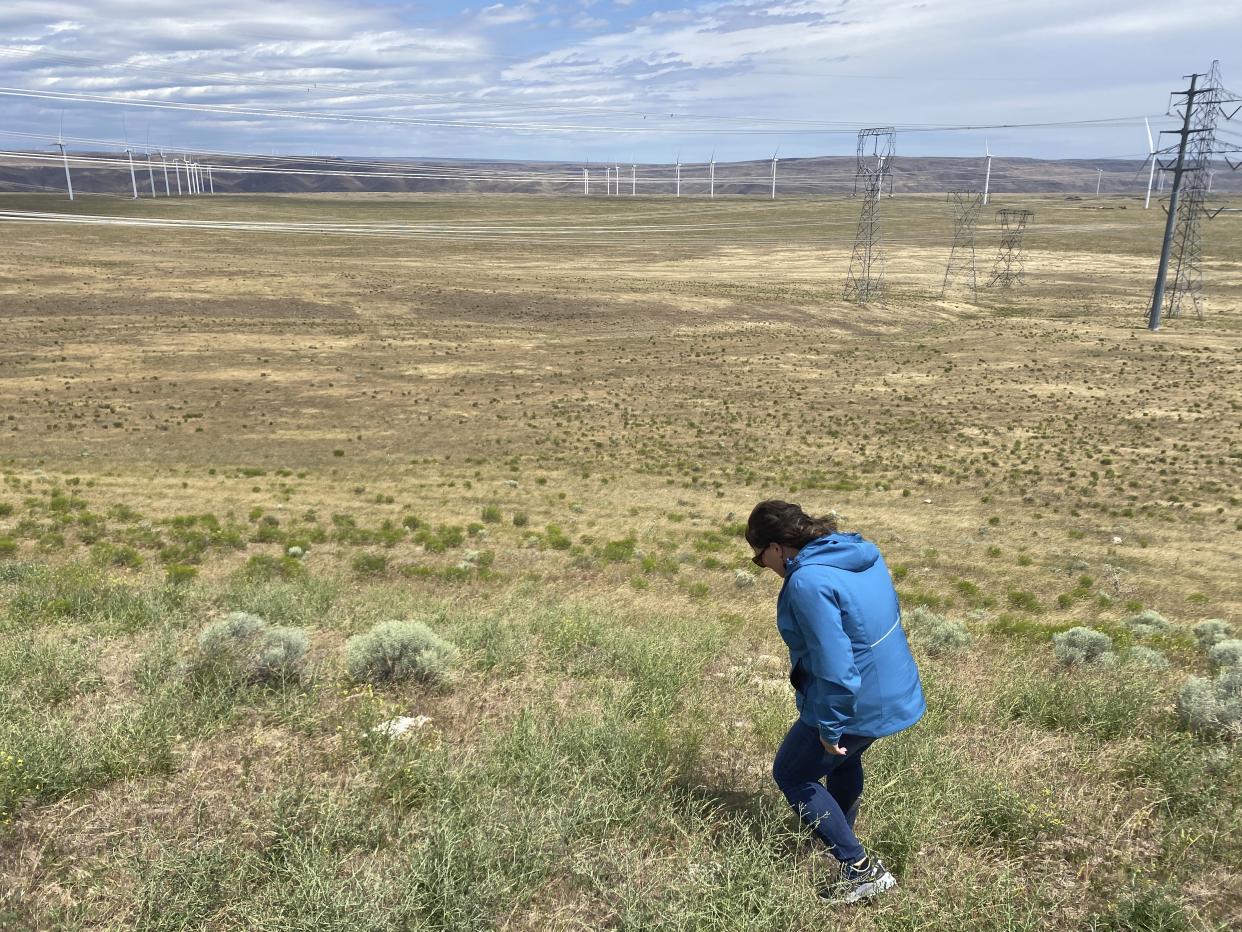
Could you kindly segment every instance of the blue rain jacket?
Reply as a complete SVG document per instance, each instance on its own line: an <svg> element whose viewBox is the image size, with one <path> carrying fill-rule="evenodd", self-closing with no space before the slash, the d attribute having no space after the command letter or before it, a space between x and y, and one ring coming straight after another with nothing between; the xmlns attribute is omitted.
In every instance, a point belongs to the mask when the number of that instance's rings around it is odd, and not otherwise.
<svg viewBox="0 0 1242 932"><path fill-rule="evenodd" d="M888 570L877 547L857 534L838 533L813 539L786 563L787 573L777 602L777 626L790 651L791 673L801 720L817 729L824 740L836 744L844 733L879 738L909 728L923 716L926 706L917 669L901 623L898 599Z"/></svg>

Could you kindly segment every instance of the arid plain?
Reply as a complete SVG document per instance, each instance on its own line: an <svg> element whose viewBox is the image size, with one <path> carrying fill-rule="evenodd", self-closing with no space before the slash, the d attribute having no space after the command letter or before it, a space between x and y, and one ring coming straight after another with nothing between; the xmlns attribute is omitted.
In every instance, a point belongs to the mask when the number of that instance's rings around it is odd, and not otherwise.
<svg viewBox="0 0 1242 932"><path fill-rule="evenodd" d="M1006 198L994 207L1031 207L1024 284L987 288L999 235L991 208L977 231L979 290L940 289L953 226L948 203L926 195L884 201L887 298L864 308L841 301L858 202L390 195L233 197L146 201L3 196L0 207L131 218L137 225L0 224L0 927L101 929L1225 929L1242 922L1242 773L1235 730L1191 728L1179 710L1186 678L1219 675L1193 628L1211 618L1242 629L1242 232L1228 213L1206 227L1204 321L1188 308L1154 335L1144 328L1164 215L1132 199ZM811 882L827 869L769 781L770 756L794 713L773 618L778 579L754 576L739 524L758 499L793 499L877 541L893 569L931 704L923 724L874 747L859 832L901 875L900 895L851 914L816 907ZM190 675L198 632L234 609L308 634L308 662L295 683L237 685ZM452 678L438 685L360 686L342 673L343 642L384 619L420 619L460 649ZM1051 636L1081 625L1113 639L1110 663L1066 665L1055 658ZM388 738L373 729L396 715L428 717L414 737ZM944 618L964 625L971 641L947 651L932 633ZM1133 622L1147 611L1169 622L1157 630ZM196 225L141 226L155 216Z"/></svg>

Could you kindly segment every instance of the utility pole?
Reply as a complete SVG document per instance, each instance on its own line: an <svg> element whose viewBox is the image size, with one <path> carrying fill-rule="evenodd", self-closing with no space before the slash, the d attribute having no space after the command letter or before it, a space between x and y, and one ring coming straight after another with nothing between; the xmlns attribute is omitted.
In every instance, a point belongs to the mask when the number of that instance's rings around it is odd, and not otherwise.
<svg viewBox="0 0 1242 932"><path fill-rule="evenodd" d="M1177 215L1177 209L1180 185L1191 128L1195 99L1199 92L1196 87L1200 74L1191 74L1188 90L1177 94L1186 98L1183 127L1178 133L1180 137L1178 151L1168 209L1160 259L1148 321L1148 330L1159 331L1166 283L1168 264L1173 244Z"/></svg>

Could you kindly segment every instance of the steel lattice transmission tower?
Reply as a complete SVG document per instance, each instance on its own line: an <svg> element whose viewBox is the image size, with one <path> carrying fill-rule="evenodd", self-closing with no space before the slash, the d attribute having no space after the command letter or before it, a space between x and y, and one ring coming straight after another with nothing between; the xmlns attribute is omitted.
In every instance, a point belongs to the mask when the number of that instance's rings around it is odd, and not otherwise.
<svg viewBox="0 0 1242 932"><path fill-rule="evenodd" d="M1173 176L1160 259L1148 321L1148 329L1158 331L1167 298L1169 316L1178 318L1184 298L1189 295L1197 316L1203 318L1202 281L1202 244L1200 224L1205 215L1210 218L1232 208L1220 208L1209 211L1205 206L1205 197L1211 185L1213 156L1222 156L1231 169L1239 168L1228 156L1240 150L1236 144L1217 145L1216 125L1219 118L1232 119L1242 107L1225 114L1223 105L1239 103L1239 98L1222 87L1218 61L1214 61L1208 73L1188 75L1189 89L1173 94L1184 99L1181 130L1167 131L1179 137L1175 160L1156 162L1163 172L1171 169ZM1170 257L1176 247L1174 278L1166 293L1166 278Z"/></svg>
<svg viewBox="0 0 1242 932"><path fill-rule="evenodd" d="M968 281L972 299L977 299L977 286L975 240L975 231L985 195L978 191L955 191L949 193L948 198L953 207L953 240L940 295L942 299L960 275L964 283Z"/></svg>
<svg viewBox="0 0 1242 932"><path fill-rule="evenodd" d="M860 130L858 134L855 194L862 188L864 195L844 293L844 300L865 303L879 297L883 291L884 265L879 217L879 201L885 178L890 175L895 148L895 127L878 127Z"/></svg>
<svg viewBox="0 0 1242 932"><path fill-rule="evenodd" d="M1216 146L1216 125L1225 93L1221 84L1219 61L1214 61L1197 96L1186 104L1192 108L1191 126L1183 168L1181 206L1178 213L1174 244L1174 275L1167 292L1167 317L1179 318L1184 300L1189 298L1197 318L1203 320L1202 245L1201 222L1204 218L1205 198L1209 184L1212 161Z"/></svg>
<svg viewBox="0 0 1242 932"><path fill-rule="evenodd" d="M1001 242L988 286L991 287L999 284L1001 288L1008 288L1015 283L1024 283L1024 255L1022 242L1025 229L1034 212L1028 209L1003 209L998 211L1001 227Z"/></svg>

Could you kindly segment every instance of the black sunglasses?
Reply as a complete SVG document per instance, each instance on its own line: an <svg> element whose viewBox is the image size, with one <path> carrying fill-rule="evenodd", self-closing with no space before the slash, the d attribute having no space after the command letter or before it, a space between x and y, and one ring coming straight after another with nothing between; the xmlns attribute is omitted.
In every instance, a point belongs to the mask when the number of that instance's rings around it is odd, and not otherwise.
<svg viewBox="0 0 1242 932"><path fill-rule="evenodd" d="M752 562L757 566L761 568L767 568L761 559L772 544L770 542L755 552L755 553L752 557Z"/></svg>

